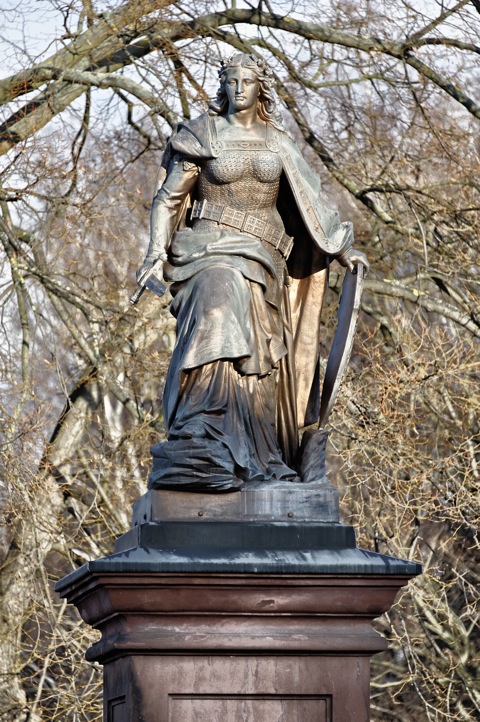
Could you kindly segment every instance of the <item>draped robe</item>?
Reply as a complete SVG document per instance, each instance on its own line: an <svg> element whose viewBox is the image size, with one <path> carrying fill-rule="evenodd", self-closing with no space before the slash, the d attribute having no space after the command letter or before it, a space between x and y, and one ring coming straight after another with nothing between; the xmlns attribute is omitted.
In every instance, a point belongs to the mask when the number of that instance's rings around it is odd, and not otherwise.
<svg viewBox="0 0 480 722"><path fill-rule="evenodd" d="M177 337L164 392L164 413L169 441L152 446L153 468L149 478L149 488L181 488L208 491L225 491L239 488L245 481L296 480L295 466L298 443L298 429L316 421L319 413L319 375L320 315L327 278L329 258L342 254L354 244L351 223L340 223L337 212L329 208L323 200L320 182L287 134L267 124L266 148L280 158L282 171L276 206L287 234L293 237L293 248L287 260L287 274L282 279L266 244L254 236L221 226L207 231L189 227L189 207L198 194L198 176L206 162L216 158L221 162L224 149L216 131L217 117L205 114L193 121L180 124L168 147L162 164L161 185L152 205L152 233L157 250L166 251L165 278L172 282L172 312L177 320Z"/></svg>

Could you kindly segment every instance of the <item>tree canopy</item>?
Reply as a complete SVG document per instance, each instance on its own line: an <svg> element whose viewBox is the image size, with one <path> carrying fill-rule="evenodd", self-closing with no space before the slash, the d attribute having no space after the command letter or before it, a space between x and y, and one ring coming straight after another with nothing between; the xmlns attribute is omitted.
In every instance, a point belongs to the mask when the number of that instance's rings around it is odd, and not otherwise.
<svg viewBox="0 0 480 722"><path fill-rule="evenodd" d="M372 720L475 720L480 710L478 671L479 378L480 94L480 1L428 0L417 4L401 0L254 0L250 2L143 0L10 2L0 12L3 77L0 81L1 399L1 470L0 721L100 720L100 671L82 660L93 633L53 594L53 582L90 558L111 553L114 538L128 528L131 502L145 491L150 447L163 433L160 396L175 330L166 299L146 298L134 309L127 304L148 240L149 206L162 151L177 122L203 112L216 90L219 58L241 51L263 55L272 66L286 126L322 180L327 198L355 225L356 246L366 252L371 262L353 360L331 423L331 481L341 490L343 519L357 527L359 546L423 562L425 570L377 625L391 647L373 662ZM324 360L331 341L342 273L333 263L325 316Z"/></svg>

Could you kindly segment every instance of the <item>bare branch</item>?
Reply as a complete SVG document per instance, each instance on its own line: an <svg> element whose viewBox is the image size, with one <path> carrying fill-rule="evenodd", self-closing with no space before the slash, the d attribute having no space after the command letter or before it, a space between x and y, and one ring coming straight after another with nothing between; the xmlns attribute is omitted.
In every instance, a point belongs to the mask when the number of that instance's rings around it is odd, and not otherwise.
<svg viewBox="0 0 480 722"><path fill-rule="evenodd" d="M472 312L467 312L430 295L423 291L412 288L397 281L387 279L379 280L367 278L365 282L365 288L374 292L412 302L418 305L428 311L437 313L442 316L469 330L475 337L480 337L480 324L474 317Z"/></svg>

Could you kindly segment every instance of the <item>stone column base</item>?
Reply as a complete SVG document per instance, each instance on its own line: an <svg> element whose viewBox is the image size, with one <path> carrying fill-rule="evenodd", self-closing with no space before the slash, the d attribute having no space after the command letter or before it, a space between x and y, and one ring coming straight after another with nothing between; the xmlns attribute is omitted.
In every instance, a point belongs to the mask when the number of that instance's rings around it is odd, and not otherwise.
<svg viewBox="0 0 480 722"><path fill-rule="evenodd" d="M59 593L77 606L84 620L101 632L102 638L87 651L87 658L105 665L104 722L367 722L369 718L369 656L388 647L384 639L372 629L371 621L390 608L399 589L422 570L420 565L356 549L353 529L337 524L318 523L185 521L139 524L117 542L118 553L89 563L57 583Z"/></svg>

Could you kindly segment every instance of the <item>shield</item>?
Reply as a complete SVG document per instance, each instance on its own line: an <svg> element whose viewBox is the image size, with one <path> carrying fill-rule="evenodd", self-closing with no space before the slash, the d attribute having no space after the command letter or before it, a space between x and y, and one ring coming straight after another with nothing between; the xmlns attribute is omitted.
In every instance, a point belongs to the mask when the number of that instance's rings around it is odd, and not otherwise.
<svg viewBox="0 0 480 722"><path fill-rule="evenodd" d="M337 327L328 359L322 390L320 406L320 416L319 427L323 428L330 414L336 399L350 359L354 340L364 282L364 276L365 270L363 264L357 264L353 273L347 269L344 277L340 302L337 317Z"/></svg>

